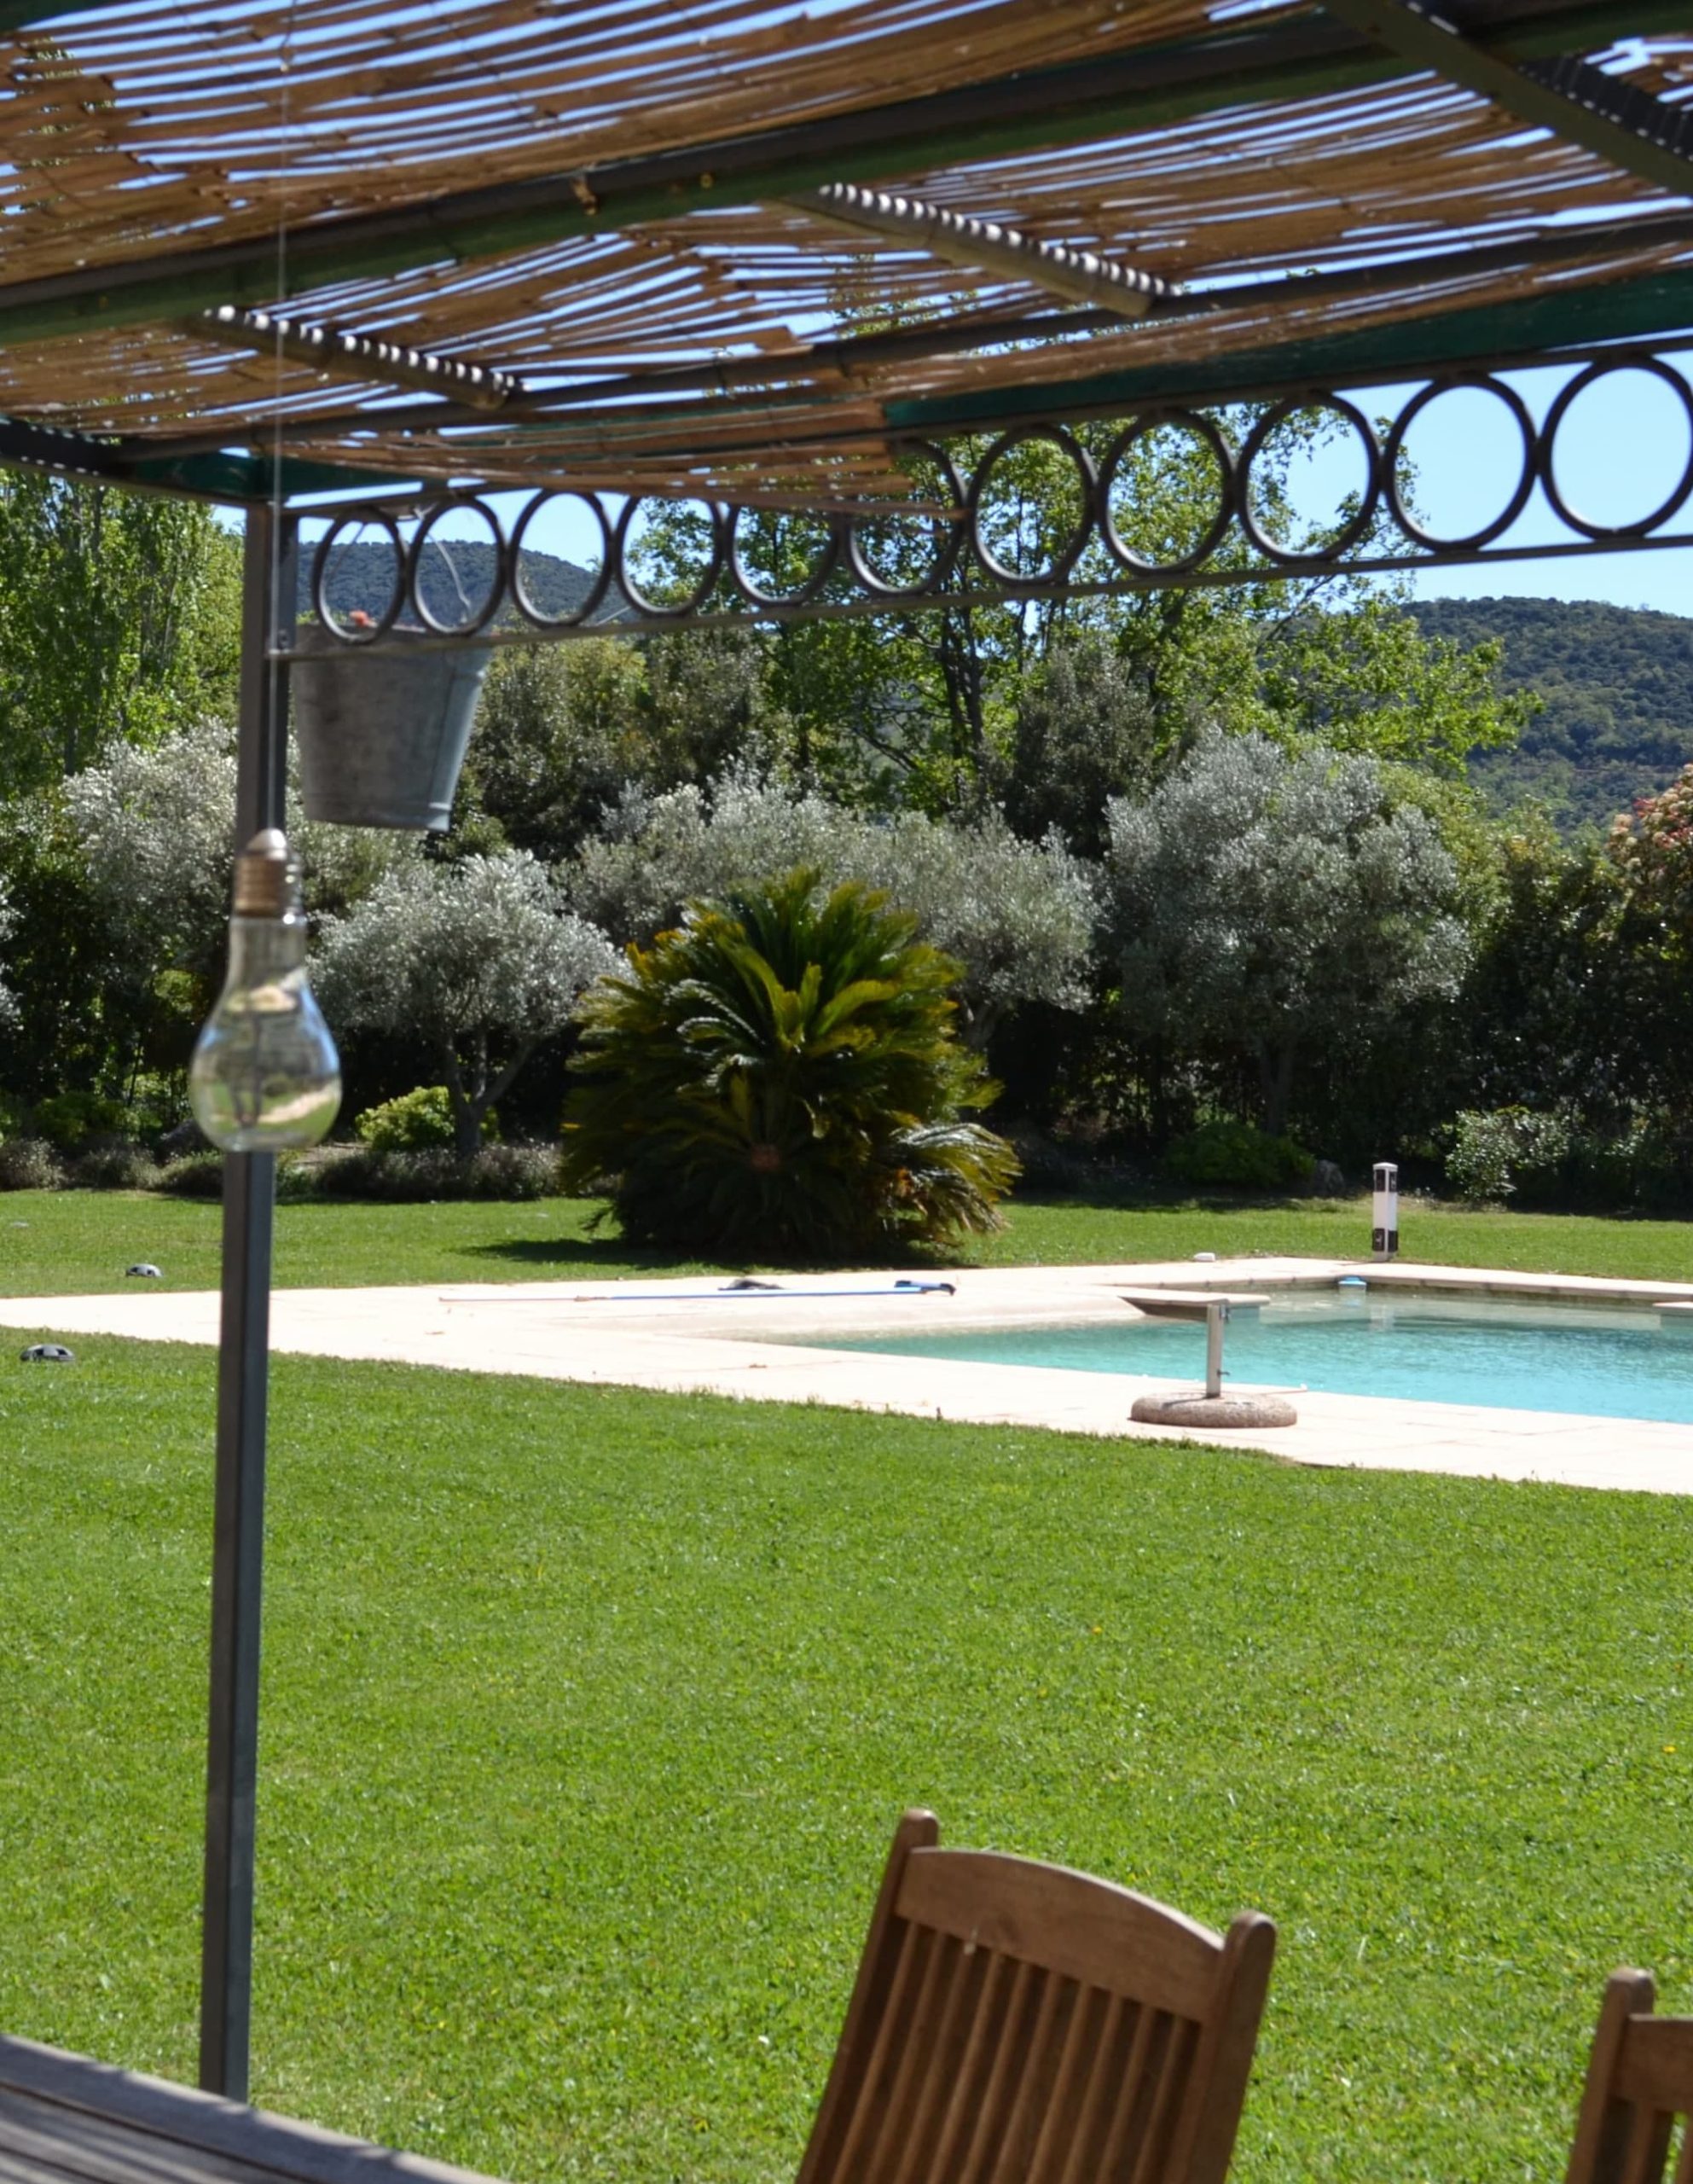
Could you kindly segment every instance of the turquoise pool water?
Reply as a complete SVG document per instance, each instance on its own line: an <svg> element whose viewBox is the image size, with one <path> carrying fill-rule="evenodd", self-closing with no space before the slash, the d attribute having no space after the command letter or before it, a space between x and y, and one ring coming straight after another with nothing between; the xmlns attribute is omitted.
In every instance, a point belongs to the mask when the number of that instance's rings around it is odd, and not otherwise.
<svg viewBox="0 0 1693 2184"><path fill-rule="evenodd" d="M1656 1313L1343 1291L1269 1303L1257 1319L1235 1316L1226 1328L1226 1379L1273 1387L1693 1424L1693 1329L1660 1327ZM1203 1324L1128 1319L1120 1324L949 1333L945 1329L834 1345L873 1352L1143 1376L1178 1384L1203 1380L1205 1336Z"/></svg>

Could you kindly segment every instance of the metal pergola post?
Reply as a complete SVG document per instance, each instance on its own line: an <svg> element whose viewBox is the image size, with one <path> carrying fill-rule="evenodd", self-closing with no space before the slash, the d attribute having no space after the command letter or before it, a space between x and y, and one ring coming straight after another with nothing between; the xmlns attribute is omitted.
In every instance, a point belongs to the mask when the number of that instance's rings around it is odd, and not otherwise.
<svg viewBox="0 0 1693 2184"><path fill-rule="evenodd" d="M244 2101L248 2089L270 1298L275 1155L233 1153L225 1157L217 1438L199 2074L202 2088ZM296 561L294 522L287 514L260 508L246 514L235 828L236 846L285 819L287 725L286 665L271 659L274 634L293 624Z"/></svg>

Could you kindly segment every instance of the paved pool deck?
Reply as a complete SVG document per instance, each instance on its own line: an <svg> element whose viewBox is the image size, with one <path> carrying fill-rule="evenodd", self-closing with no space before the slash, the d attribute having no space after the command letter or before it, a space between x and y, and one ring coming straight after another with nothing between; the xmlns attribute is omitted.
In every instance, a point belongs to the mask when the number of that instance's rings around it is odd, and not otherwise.
<svg viewBox="0 0 1693 2184"><path fill-rule="evenodd" d="M977 1424L1058 1429L1125 1442L1201 1440L1315 1466L1409 1470L1669 1494L1693 1494L1693 1426L1301 1391L1292 1428L1191 1432L1129 1423L1134 1397L1173 1387L1168 1380L848 1351L827 1347L830 1340L892 1331L1119 1321L1133 1312L1119 1292L1140 1287L1244 1291L1305 1285L1327 1288L1343 1273L1365 1272L1373 1286L1434 1287L1457 1296L1529 1298L1604 1304L1693 1304L1693 1286L1520 1275L1408 1263L1255 1258L1222 1262L962 1270L919 1278L954 1283L954 1293L887 1294L896 1274L780 1276L779 1289L729 1290L722 1279L276 1291L272 1302L272 1345L275 1351L913 1414ZM0 1300L0 1325L44 1336L103 1335L212 1345L217 1337L217 1294L148 1289L115 1294Z"/></svg>

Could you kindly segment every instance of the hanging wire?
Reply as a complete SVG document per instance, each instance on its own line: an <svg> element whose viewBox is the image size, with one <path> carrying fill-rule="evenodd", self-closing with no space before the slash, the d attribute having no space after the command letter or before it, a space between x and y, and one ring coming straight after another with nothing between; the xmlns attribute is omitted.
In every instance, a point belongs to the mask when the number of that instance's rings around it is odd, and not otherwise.
<svg viewBox="0 0 1693 2184"><path fill-rule="evenodd" d="M276 655L293 649L293 635L297 616L297 596L284 601L284 573L291 558L284 553L285 497L283 479L286 326L279 319L274 355L274 405L267 643L268 703L271 720L282 721L284 663ZM281 141L276 227L275 294L279 305L287 299L289 193L292 157L293 46L296 34L299 0L290 0L279 51Z"/></svg>

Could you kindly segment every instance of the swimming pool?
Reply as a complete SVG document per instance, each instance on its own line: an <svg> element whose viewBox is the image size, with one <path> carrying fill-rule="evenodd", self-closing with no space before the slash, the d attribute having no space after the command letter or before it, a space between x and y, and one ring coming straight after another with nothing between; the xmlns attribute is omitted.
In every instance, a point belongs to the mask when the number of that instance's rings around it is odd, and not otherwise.
<svg viewBox="0 0 1693 2184"><path fill-rule="evenodd" d="M1267 1295L1261 1315L1233 1315L1226 1329L1226 1382L1497 1408L1693 1424L1693 1329L1657 1312L1350 1288ZM861 1351L1138 1376L1191 1385L1203 1380L1205 1333L1203 1324L1129 1317L1117 1323L948 1332L837 1340L829 1346Z"/></svg>

